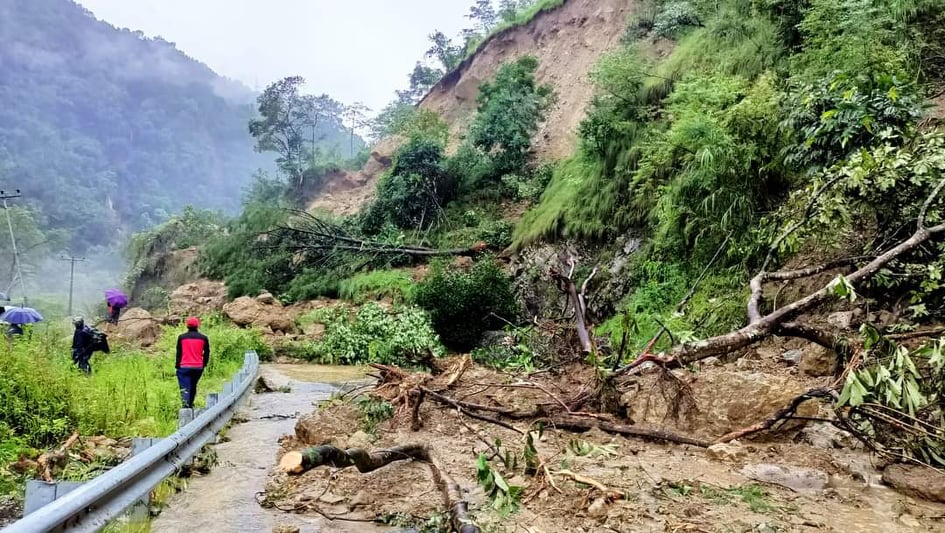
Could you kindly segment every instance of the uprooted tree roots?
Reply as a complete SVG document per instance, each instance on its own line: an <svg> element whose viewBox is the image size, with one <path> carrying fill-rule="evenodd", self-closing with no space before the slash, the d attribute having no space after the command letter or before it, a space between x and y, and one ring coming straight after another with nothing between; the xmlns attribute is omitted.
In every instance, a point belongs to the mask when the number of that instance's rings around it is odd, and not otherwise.
<svg viewBox="0 0 945 533"><path fill-rule="evenodd" d="M361 473L371 472L395 462L405 460L415 460L423 462L429 466L434 482L443 496L444 502L450 512L450 519L453 530L459 533L480 533L480 529L468 517L468 504L463 498L458 485L443 468L425 445L412 444L371 452L356 448L345 450L332 446L318 446L299 451L287 452L280 461L280 469L291 474L299 474L320 466L331 466L337 468L345 468L353 466Z"/></svg>

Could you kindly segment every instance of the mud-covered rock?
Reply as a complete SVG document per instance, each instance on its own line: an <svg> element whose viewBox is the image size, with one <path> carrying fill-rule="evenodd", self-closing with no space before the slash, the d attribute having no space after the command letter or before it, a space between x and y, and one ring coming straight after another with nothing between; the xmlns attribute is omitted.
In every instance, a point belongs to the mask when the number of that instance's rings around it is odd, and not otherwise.
<svg viewBox="0 0 945 533"><path fill-rule="evenodd" d="M110 339L129 344L136 344L144 347L148 347L156 343L162 333L157 320L147 311L141 308L130 308L123 313L117 325L108 327L107 331Z"/></svg>
<svg viewBox="0 0 945 533"><path fill-rule="evenodd" d="M706 456L711 459L726 462L738 461L747 457L748 451L737 441L732 441L728 443L720 443L709 446L706 450Z"/></svg>
<svg viewBox="0 0 945 533"><path fill-rule="evenodd" d="M914 465L893 464L886 467L882 477L883 482L893 487L899 491L910 496L938 502L945 502L945 474L925 467Z"/></svg>
<svg viewBox="0 0 945 533"><path fill-rule="evenodd" d="M273 304L265 304L257 299L243 296L223 306L223 313L234 323L243 327L256 326L262 328L268 327L275 333L292 333L296 330L295 322L286 312L279 302L273 299Z"/></svg>
<svg viewBox="0 0 945 533"><path fill-rule="evenodd" d="M296 439L300 445L306 445L311 446L327 444L344 448L347 447L347 437L357 431L360 415L355 407L347 405L340 405L328 410L322 410L300 417L295 426Z"/></svg>
<svg viewBox="0 0 945 533"><path fill-rule="evenodd" d="M270 292L266 291L258 295L256 298L257 301L265 305L272 305L278 303L276 299Z"/></svg>
<svg viewBox="0 0 945 533"><path fill-rule="evenodd" d="M649 427L664 428L673 426L677 429L711 439L762 421L806 391L805 385L787 375L778 375L732 369L730 365L717 367L704 367L698 374L678 373L674 379L659 373L642 376L633 389L621 395L620 404L627 409L627 415L639 424ZM797 411L800 416L815 416L818 410L816 402L809 401L802 404ZM793 430L799 427L800 423L790 423L780 426L780 430Z"/></svg>
<svg viewBox="0 0 945 533"><path fill-rule="evenodd" d="M272 533L300 533L300 527L296 525L290 524L278 524L273 528Z"/></svg>
<svg viewBox="0 0 945 533"><path fill-rule="evenodd" d="M744 467L740 473L749 479L781 486L800 492L805 491L820 491L826 489L828 482L828 475L822 471L805 468L784 465L764 464L755 464Z"/></svg>
<svg viewBox="0 0 945 533"><path fill-rule="evenodd" d="M204 315L221 310L226 301L227 293L225 284L221 282L206 280L199 281L180 286L171 293L169 305L169 316L180 319L190 316Z"/></svg>
<svg viewBox="0 0 945 533"><path fill-rule="evenodd" d="M838 357L833 351L819 345L812 344L804 348L799 365L799 369L806 375L817 377L834 375L837 369L838 363Z"/></svg>
<svg viewBox="0 0 945 533"><path fill-rule="evenodd" d="M801 431L801 435L804 441L815 447L824 449L847 448L855 448L859 447L859 443L853 436L831 424L827 423L814 423L808 425Z"/></svg>

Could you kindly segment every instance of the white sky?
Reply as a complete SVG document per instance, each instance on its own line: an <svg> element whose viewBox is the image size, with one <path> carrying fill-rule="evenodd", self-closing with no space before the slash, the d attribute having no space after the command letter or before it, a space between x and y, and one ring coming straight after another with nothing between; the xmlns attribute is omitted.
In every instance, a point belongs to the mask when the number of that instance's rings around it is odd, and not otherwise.
<svg viewBox="0 0 945 533"><path fill-rule="evenodd" d="M259 91L271 82L286 76L300 75L306 78L310 93L326 93L346 103L362 101L376 112L394 97L394 90L406 87L408 73L428 48L427 35L438 28L452 37L470 22L464 18L473 0L75 0L100 18L118 27L141 31L150 36L161 36L192 57L205 63L220 74L240 81Z"/></svg>

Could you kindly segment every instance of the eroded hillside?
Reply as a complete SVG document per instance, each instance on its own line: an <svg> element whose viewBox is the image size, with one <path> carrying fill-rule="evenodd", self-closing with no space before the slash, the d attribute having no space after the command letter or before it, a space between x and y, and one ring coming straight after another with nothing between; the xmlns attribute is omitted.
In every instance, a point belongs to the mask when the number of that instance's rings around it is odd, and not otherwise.
<svg viewBox="0 0 945 533"><path fill-rule="evenodd" d="M595 91L588 75L600 57L618 46L626 31L628 17L641 8L642 2L619 0L567 0L559 8L541 12L529 23L498 32L481 45L478 51L440 81L420 103L420 108L437 112L448 125L453 149L468 127L476 109L476 99L480 84L493 76L501 64L526 55L533 55L540 63L535 77L539 83L552 85L556 99L533 143L533 151L538 160L555 160L569 156L577 142L576 130ZM376 145L368 162L362 170L355 172L340 172L331 178L320 195L310 204L310 208L330 211L342 215L354 214L373 197L377 177L390 165L391 156L399 143L396 139L386 139Z"/></svg>

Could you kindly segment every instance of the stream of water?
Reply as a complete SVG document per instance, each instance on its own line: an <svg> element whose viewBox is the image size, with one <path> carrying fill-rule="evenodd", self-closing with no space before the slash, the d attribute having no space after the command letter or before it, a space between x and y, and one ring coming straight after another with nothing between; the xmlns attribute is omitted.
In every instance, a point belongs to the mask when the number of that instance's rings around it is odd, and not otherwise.
<svg viewBox="0 0 945 533"><path fill-rule="evenodd" d="M282 435L293 433L298 416L311 412L320 401L327 400L332 393L361 382L365 379L362 371L354 367L265 364L260 373L275 386L289 385L291 392L284 393L251 394L239 413L249 421L233 425L227 433L229 440L214 446L219 461L209 474L189 479L186 490L174 496L160 515L151 521L152 533L241 532L271 532L275 526L282 524L299 526L301 533L323 532L358 533L389 531L369 524L330 522L317 516L300 516L264 508L257 503L255 494L264 490L268 472L274 466L279 447L278 440Z"/></svg>

